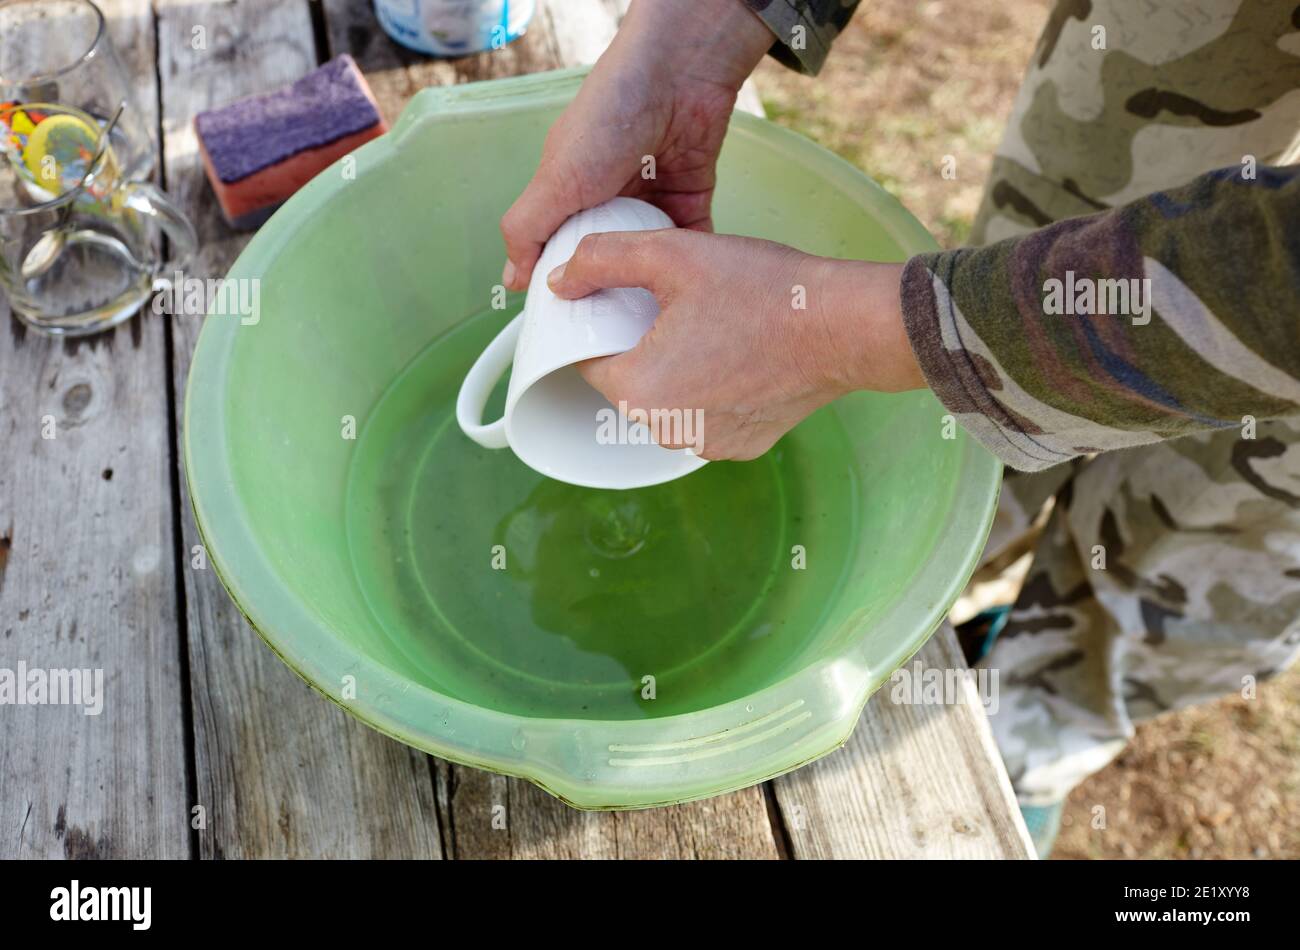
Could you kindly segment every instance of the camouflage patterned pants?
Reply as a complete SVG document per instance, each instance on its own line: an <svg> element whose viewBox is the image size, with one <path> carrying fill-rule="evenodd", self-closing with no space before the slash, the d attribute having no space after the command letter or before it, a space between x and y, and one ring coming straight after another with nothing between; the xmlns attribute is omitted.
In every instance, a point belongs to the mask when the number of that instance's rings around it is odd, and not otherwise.
<svg viewBox="0 0 1300 950"><path fill-rule="evenodd" d="M1001 697L992 728L1022 802L1042 805L1063 798L1080 780L1110 762L1145 718L1245 689L1293 662L1300 651L1300 424L1272 422L1099 455L1034 474L1009 473L987 557L1025 530L1048 501L1055 501L1008 624L983 664L1000 669ZM1253 157L1260 165L1296 162L1300 91L1284 83L1278 57L1299 54L1300 8L1291 0L1058 0L1039 43L997 156L975 226L973 243L992 242L1060 219L1111 207Z"/></svg>

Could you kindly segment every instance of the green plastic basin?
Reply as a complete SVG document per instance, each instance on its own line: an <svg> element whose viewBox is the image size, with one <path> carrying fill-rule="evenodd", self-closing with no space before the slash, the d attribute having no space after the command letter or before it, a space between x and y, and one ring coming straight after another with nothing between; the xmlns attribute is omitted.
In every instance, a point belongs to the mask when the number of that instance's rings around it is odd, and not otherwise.
<svg viewBox="0 0 1300 950"><path fill-rule="evenodd" d="M227 277L260 282L256 323L218 297L205 322L192 363L185 405L185 464L192 502L209 559L234 601L271 648L313 687L365 723L403 742L456 762L525 778L579 808L634 808L700 798L747 786L814 760L847 739L866 700L930 636L972 572L994 512L1001 470L996 460L952 425L931 393L856 394L822 409L755 463L714 463L652 495L596 494L542 480L509 454L480 451L454 429L454 393L474 356L514 312L490 306L504 258L497 222L534 170L547 129L576 91L583 73L569 71L420 92L390 132L325 172L296 194L254 237ZM924 228L869 178L815 144L754 117L736 114L721 158L714 220L719 231L771 238L817 254L895 261L936 246Z"/></svg>

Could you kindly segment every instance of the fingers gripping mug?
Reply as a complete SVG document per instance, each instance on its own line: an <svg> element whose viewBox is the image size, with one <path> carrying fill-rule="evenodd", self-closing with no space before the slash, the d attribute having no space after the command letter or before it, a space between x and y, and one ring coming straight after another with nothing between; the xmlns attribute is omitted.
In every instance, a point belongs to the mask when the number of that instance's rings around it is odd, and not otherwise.
<svg viewBox="0 0 1300 950"><path fill-rule="evenodd" d="M579 300L562 300L552 292L545 281L551 270L570 259L582 237L596 232L650 230L674 227L670 218L658 208L636 199L620 197L570 217L548 242L532 275L524 309L486 348L463 381L457 401L457 420L465 435L489 449L511 448L526 465L551 478L586 487L624 489L658 484L686 475L706 463L687 449L667 449L651 441L647 427L620 419L618 411L582 378L575 365L584 360L618 354L631 349L651 326L660 309L653 295L641 288L605 289ZM484 425L483 410L494 386L507 369L512 369L503 418Z"/></svg>

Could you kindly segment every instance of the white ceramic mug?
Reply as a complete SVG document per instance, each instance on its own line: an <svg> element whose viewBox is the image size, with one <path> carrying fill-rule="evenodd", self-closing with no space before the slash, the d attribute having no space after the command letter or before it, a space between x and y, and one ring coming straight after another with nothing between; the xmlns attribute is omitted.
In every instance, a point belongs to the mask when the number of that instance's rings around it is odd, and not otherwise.
<svg viewBox="0 0 1300 950"><path fill-rule="evenodd" d="M671 219L658 208L636 199L619 197L568 218L547 244L533 272L523 310L485 349L463 380L457 403L457 420L464 433L480 445L493 449L510 447L526 465L551 478L586 487L624 489L658 484L686 475L706 463L687 449L669 450L649 440L649 430L637 423L609 425L619 414L603 396L584 381L574 365L584 360L622 353L632 348L650 327L658 313L658 303L649 291L639 288L604 289L580 300L562 300L549 289L546 279L551 270L570 259L582 237L595 232L649 230L673 227ZM489 394L513 360L503 418L484 425L481 419Z"/></svg>

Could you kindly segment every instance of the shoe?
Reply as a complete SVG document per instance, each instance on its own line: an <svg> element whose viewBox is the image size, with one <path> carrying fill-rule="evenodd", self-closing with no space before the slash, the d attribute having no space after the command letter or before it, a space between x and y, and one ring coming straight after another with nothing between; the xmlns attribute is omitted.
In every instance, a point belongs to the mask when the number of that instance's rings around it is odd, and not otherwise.
<svg viewBox="0 0 1300 950"><path fill-rule="evenodd" d="M1058 834L1064 807L1064 800L1047 805L1039 806L1021 804L1020 808L1023 818L1028 829L1038 858L1044 860L1048 858Z"/></svg>
<svg viewBox="0 0 1300 950"><path fill-rule="evenodd" d="M987 655L1007 622L1012 605L1007 604L993 607L981 612L955 629L958 641L968 665L972 666Z"/></svg>

